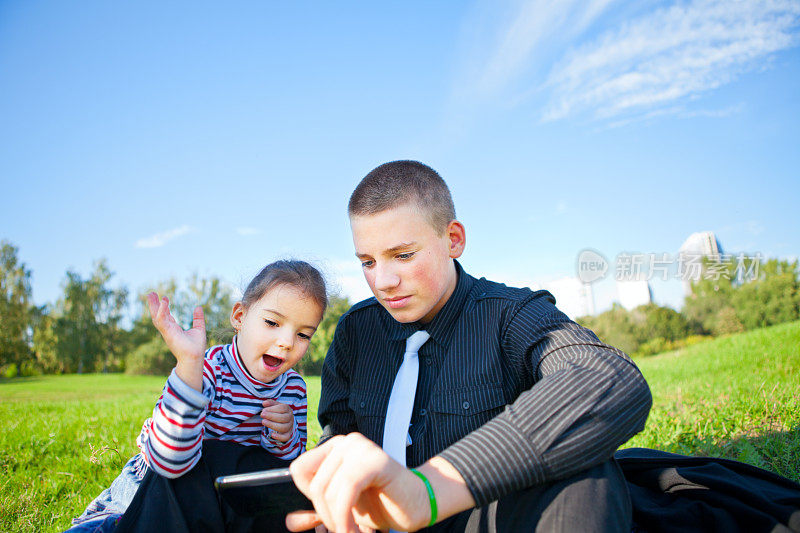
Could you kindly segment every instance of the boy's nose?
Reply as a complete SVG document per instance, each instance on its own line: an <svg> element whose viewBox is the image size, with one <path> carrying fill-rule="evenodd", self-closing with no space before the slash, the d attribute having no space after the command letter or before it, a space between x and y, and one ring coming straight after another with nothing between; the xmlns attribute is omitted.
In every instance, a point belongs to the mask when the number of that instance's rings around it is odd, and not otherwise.
<svg viewBox="0 0 800 533"><path fill-rule="evenodd" d="M376 268L374 281L375 289L382 291L386 291L395 287L399 284L400 278L395 271L391 268L383 266L383 267L376 265Z"/></svg>

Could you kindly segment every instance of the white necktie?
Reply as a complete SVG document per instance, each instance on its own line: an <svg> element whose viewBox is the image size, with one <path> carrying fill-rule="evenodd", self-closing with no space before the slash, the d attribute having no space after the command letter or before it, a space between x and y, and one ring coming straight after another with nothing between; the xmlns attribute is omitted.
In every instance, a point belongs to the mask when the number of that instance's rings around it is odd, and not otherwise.
<svg viewBox="0 0 800 533"><path fill-rule="evenodd" d="M426 331L418 331L407 339L404 358L395 378L389 400L386 415L383 438L383 448L386 453L404 466L406 465L406 446L418 379L419 369L418 349L427 341L430 336Z"/></svg>

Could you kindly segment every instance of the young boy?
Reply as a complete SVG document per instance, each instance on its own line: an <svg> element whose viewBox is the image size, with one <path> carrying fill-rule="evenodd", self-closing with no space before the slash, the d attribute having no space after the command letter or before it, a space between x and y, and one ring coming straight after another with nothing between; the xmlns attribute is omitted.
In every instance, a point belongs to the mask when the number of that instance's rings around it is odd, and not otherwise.
<svg viewBox="0 0 800 533"><path fill-rule="evenodd" d="M612 456L615 449L643 428L652 400L646 382L629 358L559 312L549 292L512 288L467 274L456 260L465 248L465 228L457 219L448 187L434 170L415 161L398 161L378 166L361 181L350 198L349 211L355 251L374 297L356 304L341 318L324 365L319 416L326 442L297 459L291 467L295 482L315 503L316 515L291 514L286 521L296 532L320 521L339 532L388 527L412 532L434 523L431 531L630 530L630 503L625 482ZM406 345L406 339L422 329L422 344ZM402 415L388 420L385 414L402 412L410 408L410 427ZM418 378L406 383L407 373ZM416 472L404 468L419 465Z"/></svg>

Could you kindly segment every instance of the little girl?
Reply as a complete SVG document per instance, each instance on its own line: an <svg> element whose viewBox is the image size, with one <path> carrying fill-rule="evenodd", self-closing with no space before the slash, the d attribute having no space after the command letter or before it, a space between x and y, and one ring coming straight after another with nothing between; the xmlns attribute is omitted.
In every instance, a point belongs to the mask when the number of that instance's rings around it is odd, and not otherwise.
<svg viewBox="0 0 800 533"><path fill-rule="evenodd" d="M325 282L317 269L302 261L282 260L268 265L249 283L240 302L234 304L230 320L236 332L231 344L205 349L206 337L202 307L195 308L192 328L185 332L170 314L168 300L153 293L148 294L148 305L152 319L177 361L150 418L146 420L136 443L141 451L129 461L118 478L90 504L81 516L73 520L73 531L111 532L132 500L147 471L151 469L166 478L176 478L190 471L200 459L204 439L215 439L261 447L277 458L288 460L296 457L306 449L306 383L293 368L305 353L327 305Z"/></svg>

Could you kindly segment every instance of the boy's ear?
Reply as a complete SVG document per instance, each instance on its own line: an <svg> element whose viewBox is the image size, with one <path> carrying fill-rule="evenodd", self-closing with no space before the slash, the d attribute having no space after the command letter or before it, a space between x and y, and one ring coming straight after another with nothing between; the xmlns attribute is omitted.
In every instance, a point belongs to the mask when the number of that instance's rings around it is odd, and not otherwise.
<svg viewBox="0 0 800 533"><path fill-rule="evenodd" d="M233 327L238 333L242 326L242 321L244 314L244 307L241 302L236 302L233 307L230 318L230 322Z"/></svg>
<svg viewBox="0 0 800 533"><path fill-rule="evenodd" d="M465 248L466 242L465 228L463 224L456 220L453 220L448 224L446 232L449 242L449 256L452 258L459 258L463 253Z"/></svg>

